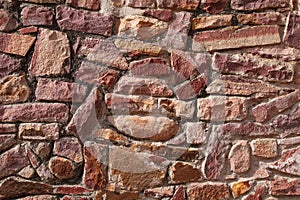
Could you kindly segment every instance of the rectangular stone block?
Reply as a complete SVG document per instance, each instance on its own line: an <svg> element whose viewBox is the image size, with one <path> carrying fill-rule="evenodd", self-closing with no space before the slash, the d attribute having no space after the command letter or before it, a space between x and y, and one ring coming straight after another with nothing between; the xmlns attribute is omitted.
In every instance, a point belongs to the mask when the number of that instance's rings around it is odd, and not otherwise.
<svg viewBox="0 0 300 200"><path fill-rule="evenodd" d="M229 14L231 15L221 15L207 16L203 16L197 17L192 19L192 29L194 30L211 29L221 27L230 26L232 23L233 15Z"/></svg>
<svg viewBox="0 0 300 200"><path fill-rule="evenodd" d="M18 135L20 139L25 140L57 140L59 137L60 129L60 125L56 123L45 124L43 123L23 123L19 125L19 130Z"/></svg>
<svg viewBox="0 0 300 200"><path fill-rule="evenodd" d="M265 25L267 26L244 27L245 28L236 29L235 27L231 27L224 29L208 31L199 32L194 35L193 40L192 49L195 51L204 51L202 50L210 51L247 47L264 45L273 44L277 44L281 42L279 30L279 27L275 25Z"/></svg>
<svg viewBox="0 0 300 200"><path fill-rule="evenodd" d="M285 15L278 12L262 12L260 13L243 14L239 14L237 15L237 19L241 24L250 25L285 25L286 16Z"/></svg>
<svg viewBox="0 0 300 200"><path fill-rule="evenodd" d="M158 7L161 8L181 9L188 10L196 10L200 2L200 0L176 0L178 1L170 0L158 0Z"/></svg>
<svg viewBox="0 0 300 200"><path fill-rule="evenodd" d="M91 10L99 10L100 6L99 1L97 0L67 0L66 3L67 4L72 6L73 7L79 8L83 8Z"/></svg>
<svg viewBox="0 0 300 200"><path fill-rule="evenodd" d="M231 8L236 10L247 11L259 10L268 9L285 8L290 6L290 1L288 0L275 0L277 1L271 0L260 0L254 1L236 0L232 0L231 3Z"/></svg>
<svg viewBox="0 0 300 200"><path fill-rule="evenodd" d="M58 25L61 29L66 30L80 31L81 32L96 34L107 36L111 36L112 32L114 17L109 15L101 14L103 13L84 11L86 10L78 10L70 7L62 6L57 6L56 9L56 17Z"/></svg>
<svg viewBox="0 0 300 200"><path fill-rule="evenodd" d="M26 6L22 9L21 16L22 23L24 26L39 25L52 26L53 22L54 12L53 8L49 7L37 6L28 5L30 6Z"/></svg>
<svg viewBox="0 0 300 200"><path fill-rule="evenodd" d="M60 122L64 123L68 121L69 113L69 109L67 105L58 103L28 103L24 104L6 105L1 105L0 108L0 122Z"/></svg>

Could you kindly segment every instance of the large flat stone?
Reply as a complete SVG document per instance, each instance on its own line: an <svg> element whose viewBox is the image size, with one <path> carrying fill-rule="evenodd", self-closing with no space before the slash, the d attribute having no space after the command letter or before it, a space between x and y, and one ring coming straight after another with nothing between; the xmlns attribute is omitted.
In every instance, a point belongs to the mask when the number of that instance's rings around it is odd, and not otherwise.
<svg viewBox="0 0 300 200"><path fill-rule="evenodd" d="M0 36L0 51L3 52L16 55L25 56L33 44L35 40L35 37L24 35L17 34L15 33L11 34L7 34L1 33Z"/></svg>

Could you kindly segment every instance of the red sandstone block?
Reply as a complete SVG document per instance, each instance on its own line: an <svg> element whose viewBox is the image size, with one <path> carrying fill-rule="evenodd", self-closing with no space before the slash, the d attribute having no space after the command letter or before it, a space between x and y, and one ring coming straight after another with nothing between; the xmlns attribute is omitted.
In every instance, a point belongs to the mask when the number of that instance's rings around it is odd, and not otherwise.
<svg viewBox="0 0 300 200"><path fill-rule="evenodd" d="M21 19L24 26L39 25L52 26L53 22L54 12L53 8L40 6L34 6L30 5L23 8L21 14L22 15Z"/></svg>

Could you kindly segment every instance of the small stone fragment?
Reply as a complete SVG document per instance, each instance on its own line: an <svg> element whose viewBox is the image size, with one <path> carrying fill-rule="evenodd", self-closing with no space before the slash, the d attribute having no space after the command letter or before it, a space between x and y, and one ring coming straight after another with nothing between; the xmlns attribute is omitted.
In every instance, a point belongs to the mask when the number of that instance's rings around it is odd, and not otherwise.
<svg viewBox="0 0 300 200"><path fill-rule="evenodd" d="M25 75L10 75L0 79L0 103L5 104L24 102L28 99L31 92L31 91L27 84L25 77Z"/></svg>
<svg viewBox="0 0 300 200"><path fill-rule="evenodd" d="M34 33L37 33L38 32L38 28L35 26L31 26L23 28L22 28L18 30L19 33L23 35Z"/></svg>
<svg viewBox="0 0 300 200"><path fill-rule="evenodd" d="M258 139L256 140L255 140L250 143L252 150L252 155L253 155L266 158L273 158L277 156L277 141L274 139Z"/></svg>
<svg viewBox="0 0 300 200"><path fill-rule="evenodd" d="M97 34L107 36L111 36L112 32L114 17L110 15L106 15L101 13L75 9L70 7L60 5L56 7L56 17L58 25L61 29L66 30L71 30L83 32L88 33Z"/></svg>
<svg viewBox="0 0 300 200"><path fill-rule="evenodd" d="M76 174L75 173L75 167L70 160L60 157L52 157L49 162L49 167L51 172L58 178L62 180L73 178Z"/></svg>
<svg viewBox="0 0 300 200"><path fill-rule="evenodd" d="M55 141L53 149L53 154L56 155L67 158L77 163L81 163L83 160L82 152L82 148L80 142L77 138L73 137L64 137L60 139L56 141Z"/></svg>
<svg viewBox="0 0 300 200"><path fill-rule="evenodd" d="M7 34L1 33L0 36L0 52L1 52L18 55L23 56L25 56L33 44L35 40L35 37L24 35L17 34L15 33L11 34Z"/></svg>
<svg viewBox="0 0 300 200"><path fill-rule="evenodd" d="M28 166L22 169L18 174L19 175L24 178L30 179L34 177L35 173L35 171L29 164Z"/></svg>
<svg viewBox="0 0 300 200"><path fill-rule="evenodd" d="M17 20L13 14L8 11L4 10L0 10L0 31L7 32L14 31L12 30L18 29L16 28L20 25L19 24Z"/></svg>
<svg viewBox="0 0 300 200"><path fill-rule="evenodd" d="M251 187L249 183L249 181L246 181L242 182L237 182L232 184L231 186L231 190L234 198L237 198L241 196L251 189Z"/></svg>
<svg viewBox="0 0 300 200"><path fill-rule="evenodd" d="M35 76L56 75L62 75L66 74L70 72L70 57L71 55L70 50L69 41L66 34L61 32L52 30L44 29L39 29L38 38L35 47L34 52L29 70L30 74Z"/></svg>
<svg viewBox="0 0 300 200"><path fill-rule="evenodd" d="M26 6L22 9L21 16L22 14L21 19L24 26L41 25L48 26L52 26L53 24L54 11L53 8L33 5L28 5L30 6Z"/></svg>
<svg viewBox="0 0 300 200"><path fill-rule="evenodd" d="M208 199L221 200L226 199L230 199L229 188L226 184L220 183L193 183L188 186L187 191L188 198L191 200Z"/></svg>
<svg viewBox="0 0 300 200"><path fill-rule="evenodd" d="M119 115L121 116L114 116L112 120L113 123L116 128L125 134L135 138L142 139L147 139L155 141L164 141L169 139L176 135L179 129L178 123L165 117L143 116L138 116L134 115L130 116L125 116Z"/></svg>
<svg viewBox="0 0 300 200"><path fill-rule="evenodd" d="M167 31L168 25L166 22L160 21L156 19L148 17L135 15L129 15L122 18L121 17L120 23L119 30L118 28L118 33L120 36L124 36L135 37L135 38L144 40L159 36L160 35Z"/></svg>
<svg viewBox="0 0 300 200"><path fill-rule="evenodd" d="M19 132L18 134L20 139L27 140L57 140L59 137L60 128L59 124L55 123L46 124L40 123L23 123L19 125Z"/></svg>
<svg viewBox="0 0 300 200"><path fill-rule="evenodd" d="M240 141L233 145L233 146L229 154L229 155L231 170L236 173L243 173L249 171L251 164L250 152L250 148L247 142L248 141Z"/></svg>
<svg viewBox="0 0 300 200"><path fill-rule="evenodd" d="M205 16L197 17L192 19L192 29L195 30L211 29L221 27L230 26L232 22L233 16L234 15L216 15L212 16Z"/></svg>
<svg viewBox="0 0 300 200"><path fill-rule="evenodd" d="M174 195L171 200L186 200L186 196L184 187L182 186L181 186L175 191Z"/></svg>

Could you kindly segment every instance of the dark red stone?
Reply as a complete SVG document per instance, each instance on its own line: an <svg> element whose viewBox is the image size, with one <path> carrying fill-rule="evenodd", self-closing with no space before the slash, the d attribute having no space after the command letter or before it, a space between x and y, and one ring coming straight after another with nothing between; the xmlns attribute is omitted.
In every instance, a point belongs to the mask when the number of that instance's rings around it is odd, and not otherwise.
<svg viewBox="0 0 300 200"><path fill-rule="evenodd" d="M2 135L1 133L0 138L0 152L1 154L4 150L5 151L13 146L17 143L16 136L17 135L11 134L4 134Z"/></svg>
<svg viewBox="0 0 300 200"><path fill-rule="evenodd" d="M15 30L19 25L18 21L17 20L13 14L8 11L4 10L0 10L0 31L7 32Z"/></svg>
<svg viewBox="0 0 300 200"><path fill-rule="evenodd" d="M129 0L127 4L129 7L140 8L154 8L156 3L156 0Z"/></svg>
<svg viewBox="0 0 300 200"><path fill-rule="evenodd" d="M187 81L180 85L175 88L175 93L180 100L186 100L194 98L196 98L201 92L205 87L207 84L207 77L204 75L200 75L200 76L190 81Z"/></svg>
<svg viewBox="0 0 300 200"><path fill-rule="evenodd" d="M270 192L271 190L271 195L276 196L292 196L296 195L299 196L300 194L300 183L299 179L291 179L280 177L275 177L275 181L274 179L271 183L271 187Z"/></svg>
<svg viewBox="0 0 300 200"><path fill-rule="evenodd" d="M67 0L66 2L67 4L77 8L83 8L87 9L94 10L94 11L99 10L100 6L99 1L97 0Z"/></svg>
<svg viewBox="0 0 300 200"><path fill-rule="evenodd" d="M288 19L289 19L284 37L284 43L289 46L294 47L299 49L300 47L300 24L299 26L300 20L300 15L295 13L291 12Z"/></svg>
<svg viewBox="0 0 300 200"><path fill-rule="evenodd" d="M159 77L168 75L170 71L170 67L167 60L160 58L147 58L145 59L140 60L132 62L131 62L129 67L130 71L131 74L135 76L142 76Z"/></svg>
<svg viewBox="0 0 300 200"><path fill-rule="evenodd" d="M185 190L183 186L180 186L176 191L174 195L171 200L186 200Z"/></svg>
<svg viewBox="0 0 300 200"><path fill-rule="evenodd" d="M0 78L4 78L3 77L8 75L12 72L20 69L20 60L16 58L14 58L5 54L0 54Z"/></svg>
<svg viewBox="0 0 300 200"><path fill-rule="evenodd" d="M111 36L112 32L114 17L112 16L101 14L103 13L85 11L83 10L79 10L64 6L57 6L56 9L57 22L60 28L64 30L72 30L77 31L102 35L107 36Z"/></svg>
<svg viewBox="0 0 300 200"><path fill-rule="evenodd" d="M181 9L188 10L196 10L200 2L200 0L175 0L177 1L171 0L158 0L158 7L161 8Z"/></svg>
<svg viewBox="0 0 300 200"><path fill-rule="evenodd" d="M271 8L282 8L289 7L289 0L275 0L277 1L269 0L258 0L254 1L250 0L251 1L239 0L232 0L231 3L231 8L236 10L249 11L266 9Z"/></svg>
<svg viewBox="0 0 300 200"><path fill-rule="evenodd" d="M207 12L211 14L216 14L220 13L225 10L229 2L228 0L203 0L201 1L201 5L200 7Z"/></svg>

